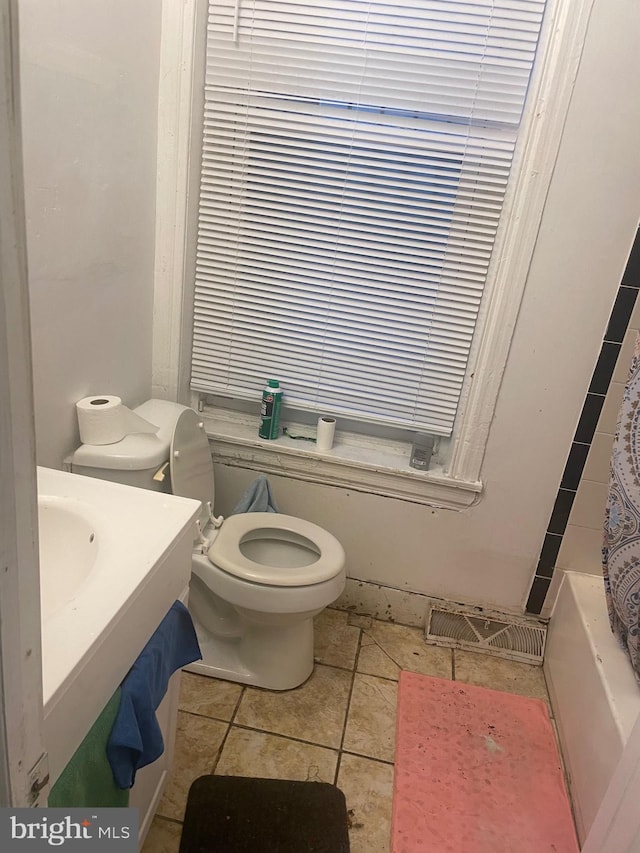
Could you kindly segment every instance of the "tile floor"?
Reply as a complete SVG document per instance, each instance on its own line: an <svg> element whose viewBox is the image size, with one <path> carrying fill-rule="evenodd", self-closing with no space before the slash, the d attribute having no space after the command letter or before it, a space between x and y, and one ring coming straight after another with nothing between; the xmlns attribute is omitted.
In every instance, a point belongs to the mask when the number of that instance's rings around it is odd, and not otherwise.
<svg viewBox="0 0 640 853"><path fill-rule="evenodd" d="M542 668L474 653L426 645L421 630L327 609L316 620L316 668L311 678L298 689L277 693L183 672L174 768L144 846L143 853L177 853L187 795L192 780L209 773L303 780L317 780L335 783L345 794L351 822L350 835L352 853L388 853L389 847L398 673L403 669L548 700Z"/></svg>

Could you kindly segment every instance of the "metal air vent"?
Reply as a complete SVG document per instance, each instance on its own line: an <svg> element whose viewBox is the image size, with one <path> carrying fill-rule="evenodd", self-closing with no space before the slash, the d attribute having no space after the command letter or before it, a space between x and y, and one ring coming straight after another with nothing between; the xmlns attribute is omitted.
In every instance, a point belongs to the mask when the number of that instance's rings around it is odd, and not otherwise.
<svg viewBox="0 0 640 853"><path fill-rule="evenodd" d="M427 616L425 635L426 641L438 645L479 651L508 659L537 664L542 664L546 638L546 624L539 620L529 620L504 614L490 613L479 608L464 609L454 605L443 605L439 603L430 606Z"/></svg>

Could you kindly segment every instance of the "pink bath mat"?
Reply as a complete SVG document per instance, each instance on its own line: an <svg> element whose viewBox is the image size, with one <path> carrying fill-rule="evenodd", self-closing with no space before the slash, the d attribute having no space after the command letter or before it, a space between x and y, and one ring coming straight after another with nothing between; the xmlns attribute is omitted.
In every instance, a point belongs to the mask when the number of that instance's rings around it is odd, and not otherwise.
<svg viewBox="0 0 640 853"><path fill-rule="evenodd" d="M398 705L392 829L392 853L578 853L579 849L555 738L544 701L403 671L400 675Z"/></svg>

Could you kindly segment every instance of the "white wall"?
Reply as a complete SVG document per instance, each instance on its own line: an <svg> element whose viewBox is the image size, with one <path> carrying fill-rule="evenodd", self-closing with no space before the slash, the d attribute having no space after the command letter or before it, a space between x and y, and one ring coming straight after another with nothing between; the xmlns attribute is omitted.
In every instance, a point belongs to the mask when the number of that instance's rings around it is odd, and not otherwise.
<svg viewBox="0 0 640 853"><path fill-rule="evenodd" d="M161 4L153 0L63 0L53 3L40 0L20 0L20 43L28 255L32 327L38 464L60 468L63 457L79 443L74 403L86 395L99 393L118 394L128 405L137 405L150 395L159 52Z"/></svg>
<svg viewBox="0 0 640 853"><path fill-rule="evenodd" d="M640 104L633 87L619 81L637 81L640 68L640 5L634 0L597 1L482 469L486 492L476 507L458 514L379 497L273 477L281 509L315 520L336 534L346 546L349 576L394 587L517 611L525 600L574 430L640 213ZM160 5L149 0L97 2L93 0L62 0L55 4L23 0L20 6L27 198L38 450L39 463L56 467L77 442L74 401L90 393L118 393L130 406L142 401L150 390L156 127ZM228 512L254 473L220 468L217 511Z"/></svg>
<svg viewBox="0 0 640 853"><path fill-rule="evenodd" d="M640 5L634 0L596 0L584 53L493 422L482 471L485 493L478 505L461 513L435 510L390 499L271 477L282 510L314 520L334 533L346 547L349 577L437 596L518 612L525 602L574 431L640 215L640 104L635 85L640 76ZM250 472L218 467L217 512L229 512L244 487L255 476Z"/></svg>

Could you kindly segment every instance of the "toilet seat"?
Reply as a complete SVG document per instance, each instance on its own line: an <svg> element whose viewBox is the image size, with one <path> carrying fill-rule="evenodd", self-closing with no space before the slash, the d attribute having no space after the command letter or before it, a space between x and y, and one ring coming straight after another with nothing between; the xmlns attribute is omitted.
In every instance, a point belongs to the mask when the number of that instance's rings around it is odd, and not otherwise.
<svg viewBox="0 0 640 853"><path fill-rule="evenodd" d="M308 586L329 580L340 573L344 565L344 551L333 535L312 522L278 513L256 512L236 514L225 519L207 553L210 561L227 573L251 582L272 586ZM254 539L271 540L278 542L288 542L305 546L310 554L315 553L317 558L305 565L297 565L293 567L265 565L249 558L242 551L243 544Z"/></svg>
<svg viewBox="0 0 640 853"><path fill-rule="evenodd" d="M279 513L254 512L233 515L223 521L208 551L209 560L223 571L247 581L268 586L299 587L322 583L335 577L342 571L345 558L343 548L333 535L311 522ZM203 528L208 520L214 497L214 471L209 443L201 420L194 410L186 408L179 415L172 435L170 453L170 470L173 495L198 499L203 505L201 520ZM274 543L291 543L293 549L299 551L306 550L310 559L294 566L266 564L255 561L243 551L247 543L255 540L270 540Z"/></svg>

